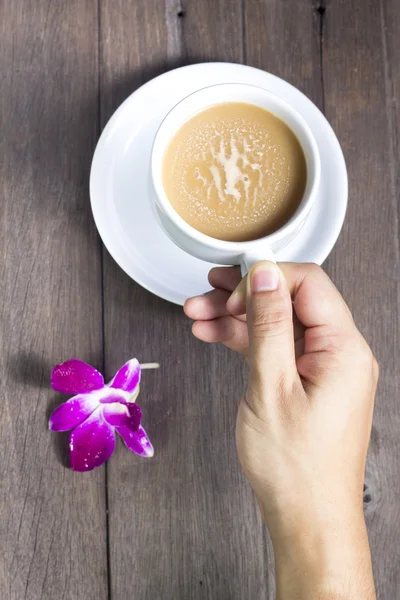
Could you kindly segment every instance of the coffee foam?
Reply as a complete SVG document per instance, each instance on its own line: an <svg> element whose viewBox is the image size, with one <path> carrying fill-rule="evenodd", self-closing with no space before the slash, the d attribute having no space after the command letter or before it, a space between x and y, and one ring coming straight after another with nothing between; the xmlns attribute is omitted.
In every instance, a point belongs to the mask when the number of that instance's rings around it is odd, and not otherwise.
<svg viewBox="0 0 400 600"><path fill-rule="evenodd" d="M297 208L305 186L305 161L303 152L295 136L284 123L263 109L242 103L228 103L210 107L187 122L176 135L167 151L164 161L163 183L171 204L188 223L207 234L222 239L253 239L263 234L280 219L281 212L287 220L287 212Z"/></svg>

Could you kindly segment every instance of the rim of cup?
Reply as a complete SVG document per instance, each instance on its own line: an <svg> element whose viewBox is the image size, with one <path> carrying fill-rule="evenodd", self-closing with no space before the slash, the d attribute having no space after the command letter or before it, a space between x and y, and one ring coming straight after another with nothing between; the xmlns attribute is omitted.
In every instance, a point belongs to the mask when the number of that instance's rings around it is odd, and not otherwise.
<svg viewBox="0 0 400 600"><path fill-rule="evenodd" d="M151 151L151 178L159 207L180 230L204 245L234 251L242 251L260 241L267 242L271 245L294 232L306 219L314 202L319 187L321 166L317 143L307 123L294 107L276 94L254 85L238 83L224 83L205 87L190 94L178 102L165 116L156 133ZM296 136L305 156L307 173L306 185L302 200L296 211L284 225L272 233L253 240L243 241L226 241L206 235L190 225L177 213L169 201L162 182L162 171L164 156L169 144L174 136L184 124L197 114L215 105L230 102L242 102L263 108L282 120Z"/></svg>

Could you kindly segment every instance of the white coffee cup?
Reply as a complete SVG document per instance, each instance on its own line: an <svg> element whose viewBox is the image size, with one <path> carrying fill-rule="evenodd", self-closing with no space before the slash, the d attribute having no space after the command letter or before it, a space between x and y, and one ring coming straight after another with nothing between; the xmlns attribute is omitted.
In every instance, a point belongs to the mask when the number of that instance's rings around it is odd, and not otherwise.
<svg viewBox="0 0 400 600"><path fill-rule="evenodd" d="M161 227L171 240L189 254L208 262L227 265L241 265L242 273L246 273L252 264L261 260L275 260L274 255L294 238L305 223L317 195L320 179L320 158L317 144L309 127L301 115L283 99L261 88L246 84L231 83L215 85L201 89L184 98L169 112L159 127L153 145L151 159L151 171L152 183L155 194L151 197ZM258 106L267 110L287 124L299 141L305 156L307 171L307 180L303 198L297 211L282 227L273 233L253 241L237 242L219 240L203 234L191 226L177 213L168 200L162 181L162 166L165 153L172 139L181 126L197 113L211 106L228 102L242 102Z"/></svg>

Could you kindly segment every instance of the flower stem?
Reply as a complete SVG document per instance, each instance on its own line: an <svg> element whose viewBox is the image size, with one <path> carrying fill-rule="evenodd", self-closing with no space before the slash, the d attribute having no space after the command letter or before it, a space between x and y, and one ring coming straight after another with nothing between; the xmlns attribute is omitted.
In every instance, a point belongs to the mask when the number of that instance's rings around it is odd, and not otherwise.
<svg viewBox="0 0 400 600"><path fill-rule="evenodd" d="M160 368L160 364L155 362L151 363L146 363L140 364L140 367L142 370L147 369L156 369Z"/></svg>

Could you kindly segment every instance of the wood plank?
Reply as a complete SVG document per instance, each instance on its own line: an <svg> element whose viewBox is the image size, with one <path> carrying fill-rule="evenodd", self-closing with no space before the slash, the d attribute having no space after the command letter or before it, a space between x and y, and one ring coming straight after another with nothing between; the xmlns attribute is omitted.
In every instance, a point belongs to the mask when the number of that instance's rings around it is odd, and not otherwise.
<svg viewBox="0 0 400 600"><path fill-rule="evenodd" d="M220 0L216 2L212 0L190 0L184 3L183 18L181 18L182 32L182 50L188 63L213 61L236 62L244 63L243 24L244 15L243 10L244 3L240 0Z"/></svg>
<svg viewBox="0 0 400 600"><path fill-rule="evenodd" d="M400 380L397 366L399 351L399 294L398 209L396 205L395 172L396 159L394 155L394 126L398 127L399 114L393 111L394 79L389 80L389 72L398 80L399 72L398 27L400 15L398 2L376 2L372 0L357 0L351 3L333 0L328 3L324 19L323 65L326 113L342 142L349 171L350 192L348 213L342 235L333 256L328 262L329 271L341 289L353 312L356 320L377 356L381 369L366 477L365 507L379 599L391 600L400 597L400 551L398 541L400 533L400 451L399 437L400 413Z"/></svg>
<svg viewBox="0 0 400 600"><path fill-rule="evenodd" d="M102 367L100 254L98 240L90 214L88 191L88 172L97 133L97 15L95 2L75 0L53 3L42 0L3 0L0 10L0 71L1 83L0 106L0 237L3 256L0 267L0 311L2 343L0 350L1 377L0 436L0 597L9 600L51 600L55 598L101 600L107 598L107 572L104 469L84 476L65 469L64 439L59 434L50 434L46 426L49 413L61 399L51 391L49 381L51 365L74 355Z"/></svg>
<svg viewBox="0 0 400 600"><path fill-rule="evenodd" d="M320 16L312 2L308 0L299 0L295 2L288 0L246 0L244 15L245 55L247 64L270 72L288 81L300 89L322 109L323 101L320 56ZM274 563L272 547L267 532L265 532L266 544L266 560L268 567L269 592L268 599L273 600L275 596Z"/></svg>
<svg viewBox="0 0 400 600"><path fill-rule="evenodd" d="M163 72L182 64L182 29L181 18L177 16L181 10L179 0L148 1L138 0L131 2L127 0L105 0L101 3L100 20L101 101L100 106L102 127L122 101L141 85Z"/></svg>
<svg viewBox="0 0 400 600"><path fill-rule="evenodd" d="M265 598L267 593L262 525L254 499L241 473L236 454L234 432L237 401L244 387L243 361L222 348L205 346L192 338L189 324L180 308L166 303L149 294L129 280L106 255L104 276L105 290L105 351L107 376L111 375L128 357L137 356L141 361L158 360L161 364L161 371L145 373L139 401L144 411L144 422L155 447L155 456L150 462L133 456L121 445L108 466L111 576L112 596L121 600L137 598L189 599L208 598L228 599ZM241 14L239 3L225 1L222 8L212 1L184 3L184 17L177 15L183 10L179 3L142 0L133 3L104 1L102 15L102 104L104 117L108 117L120 101L140 83L171 64L211 59L240 59L241 45ZM221 39L221 25L225 33Z"/></svg>
<svg viewBox="0 0 400 600"><path fill-rule="evenodd" d="M383 48L384 52L383 56L384 62L386 86L386 106L388 118L388 124L391 137L393 159L390 164L391 174L391 182L394 188L392 196L397 206L397 230L399 233L397 239L400 240L399 220L398 209L400 205L400 171L397 167L400 163L400 47L398 34L400 30L400 7L397 0L381 0L381 23L384 47Z"/></svg>
<svg viewBox="0 0 400 600"><path fill-rule="evenodd" d="M270 72L290 82L306 94L322 109L322 91L320 53L320 16L313 0L299 0L295 2L291 0L245 0L244 23L245 47L245 61L250 65Z"/></svg>

